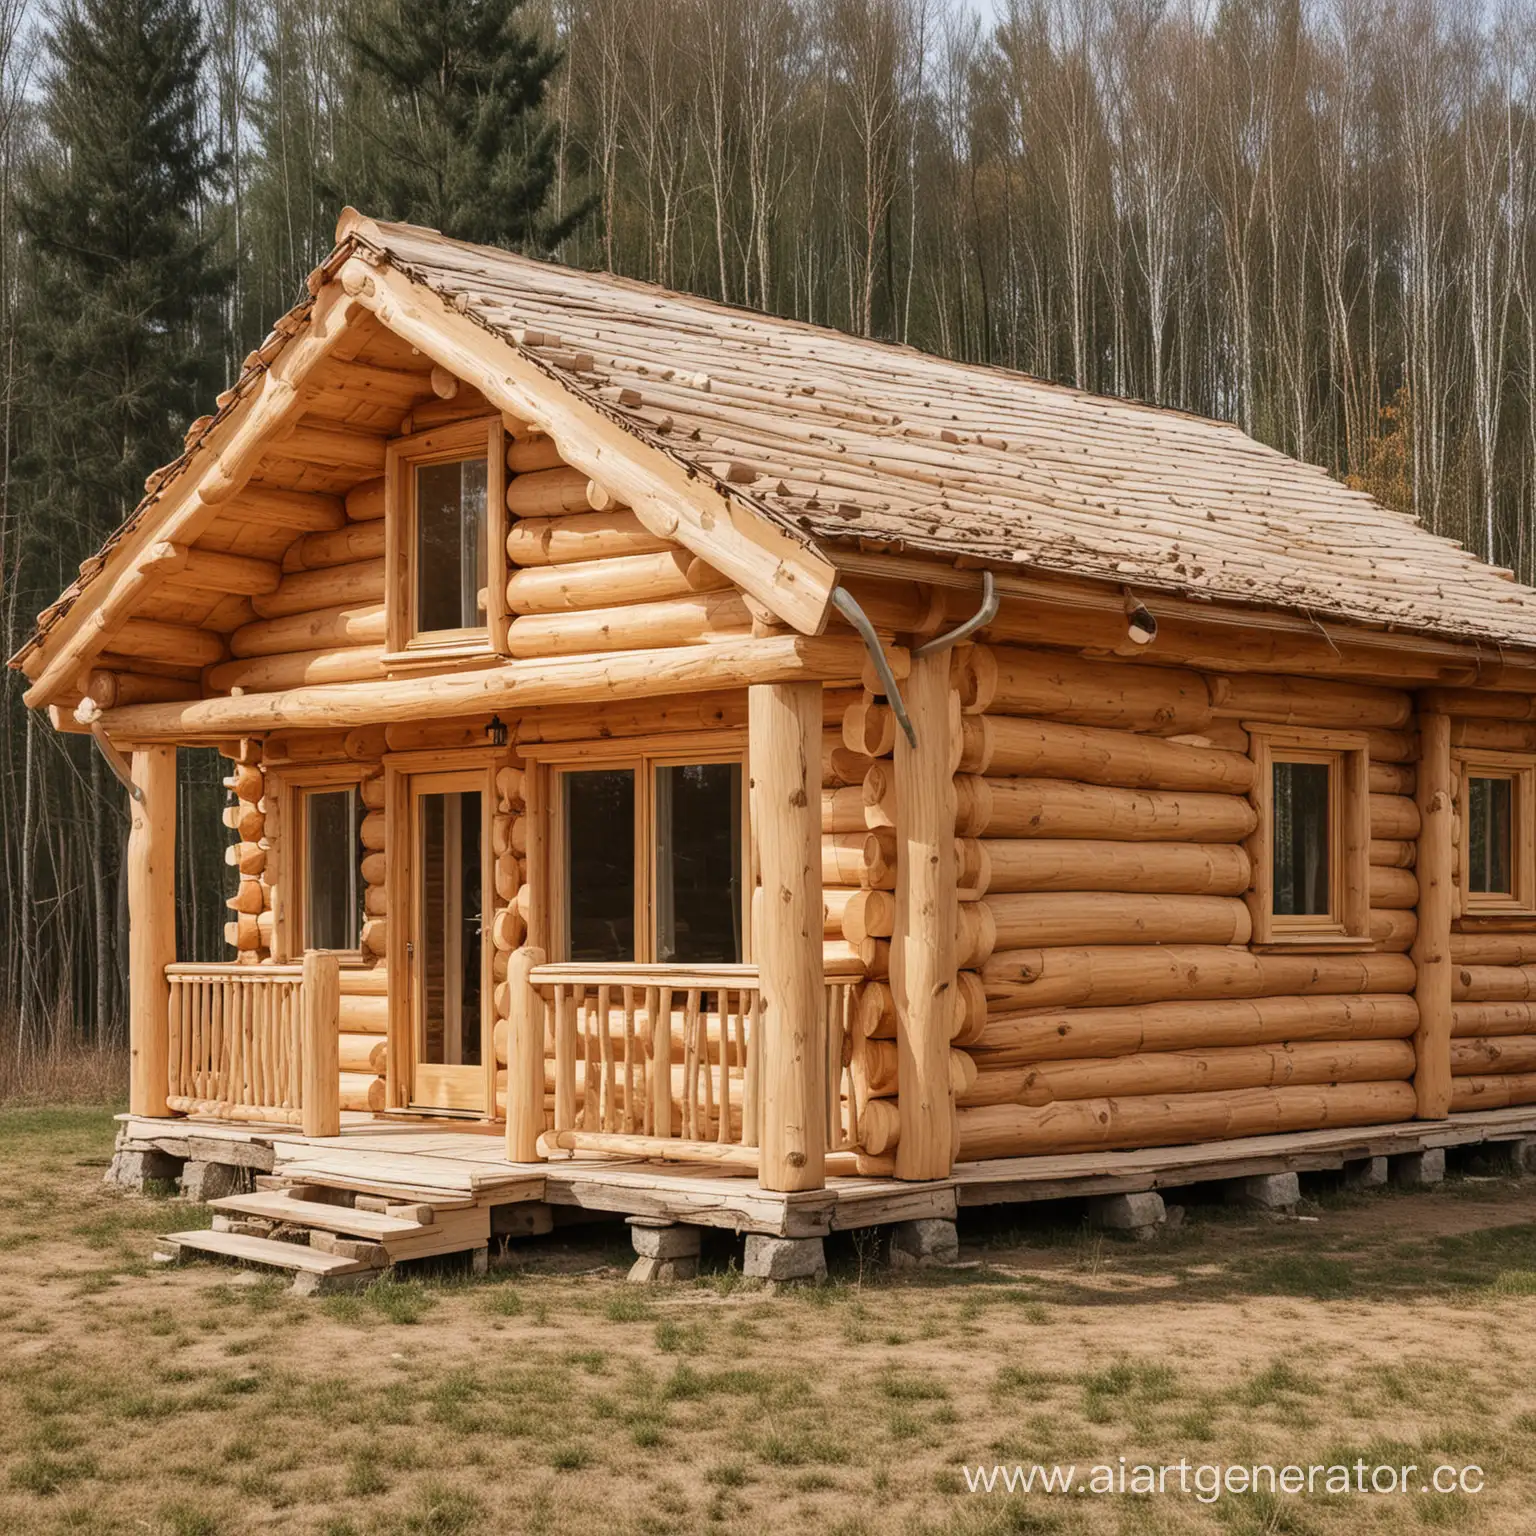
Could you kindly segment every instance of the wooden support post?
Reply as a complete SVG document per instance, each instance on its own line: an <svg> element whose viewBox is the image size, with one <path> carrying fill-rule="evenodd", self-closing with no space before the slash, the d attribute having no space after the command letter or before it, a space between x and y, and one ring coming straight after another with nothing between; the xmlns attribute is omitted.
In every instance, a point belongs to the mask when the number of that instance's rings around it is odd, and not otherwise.
<svg viewBox="0 0 1536 1536"><path fill-rule="evenodd" d="M130 1111L138 1116L168 1117L169 1029L170 990L165 968L175 960L175 897L176 749L171 747L153 747L133 752L132 776L143 797L129 802L131 818L127 852L129 931L130 1077Z"/></svg>
<svg viewBox="0 0 1536 1536"><path fill-rule="evenodd" d="M757 1051L760 1069L761 1139L760 1186L775 1191L819 1189L825 1185L825 1019L820 831L822 700L819 682L753 685L748 690L751 825L761 888L753 907L761 1006Z"/></svg>
<svg viewBox="0 0 1536 1536"><path fill-rule="evenodd" d="M950 1043L957 978L956 927L958 912L955 836L956 802L953 777L950 711L950 655L943 652L914 659L903 693L918 742L914 748L901 733L895 740L896 823L898 858L891 978L897 1013L899 1138L895 1154L896 1177L916 1180L948 1177L953 1163L955 1115L950 1076Z"/></svg>
<svg viewBox="0 0 1536 1536"><path fill-rule="evenodd" d="M332 951L306 950L302 964L302 1127L305 1137L331 1137L340 1135L340 1076L339 1051L340 974L338 956Z"/></svg>
<svg viewBox="0 0 1536 1536"><path fill-rule="evenodd" d="M1420 719L1421 753L1417 770L1416 797L1421 819L1415 868L1419 884L1418 925L1412 955L1417 970L1415 995L1420 1023L1415 1036L1417 1116L1421 1118L1446 1118L1451 1105L1452 957L1454 783L1450 749L1450 716L1426 712Z"/></svg>
<svg viewBox="0 0 1536 1536"><path fill-rule="evenodd" d="M507 977L509 1010L507 1118L507 1160L514 1162L539 1161L538 1139L544 1130L545 1039L543 998L531 980L532 970L545 961L544 951L526 946L511 953Z"/></svg>

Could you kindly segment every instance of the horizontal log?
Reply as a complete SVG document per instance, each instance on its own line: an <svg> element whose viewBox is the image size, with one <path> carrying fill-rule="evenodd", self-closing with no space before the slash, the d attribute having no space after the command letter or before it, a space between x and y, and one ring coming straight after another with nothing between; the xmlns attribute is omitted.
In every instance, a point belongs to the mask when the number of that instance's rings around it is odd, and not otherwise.
<svg viewBox="0 0 1536 1536"><path fill-rule="evenodd" d="M1419 882L1412 870L1374 865L1369 868L1369 897L1371 909L1415 909L1419 898Z"/></svg>
<svg viewBox="0 0 1536 1536"><path fill-rule="evenodd" d="M246 624L230 635L230 651L234 657L243 659L288 653L347 648L367 645L383 647L387 634L385 604L379 603L327 608Z"/></svg>
<svg viewBox="0 0 1536 1536"><path fill-rule="evenodd" d="M220 661L226 654L225 642L221 635L208 630L147 619L128 619L113 628L106 643L107 648L119 655L169 660L188 665L202 667Z"/></svg>
<svg viewBox="0 0 1536 1536"><path fill-rule="evenodd" d="M1536 965L1483 965L1458 962L1453 965L1452 977L1453 997L1455 1001L1479 1002L1523 1001L1536 998Z"/></svg>
<svg viewBox="0 0 1536 1536"><path fill-rule="evenodd" d="M662 552L527 568L515 571L507 583L507 603L516 615L547 614L614 607L632 603L680 597L730 587L729 580L686 550L670 549Z"/></svg>
<svg viewBox="0 0 1536 1536"><path fill-rule="evenodd" d="M564 463L553 438L535 433L512 438L508 443L506 453L506 467L518 476L561 467Z"/></svg>
<svg viewBox="0 0 1536 1536"><path fill-rule="evenodd" d="M1427 711L1474 718L1513 720L1536 720L1536 694L1476 689L1429 688L1421 692L1422 707Z"/></svg>
<svg viewBox="0 0 1536 1536"><path fill-rule="evenodd" d="M1097 1007L989 1016L972 1049L982 1070L1041 1061L1306 1040L1407 1039L1418 1026L1418 1008L1411 994L1341 995L1305 997L1282 996L1200 1001L1171 1001L1115 1007Z"/></svg>
<svg viewBox="0 0 1536 1536"><path fill-rule="evenodd" d="M200 696L201 688L196 682L173 677L98 668L90 673L85 692L102 710L124 705L149 702L186 701Z"/></svg>
<svg viewBox="0 0 1536 1536"><path fill-rule="evenodd" d="M1065 1101L1038 1108L1014 1105L957 1110L959 1161L1048 1153L1169 1145L1332 1127L1362 1126L1411 1119L1417 1102L1410 1083L1389 1082L1250 1089L1226 1093L1163 1095Z"/></svg>
<svg viewBox="0 0 1536 1536"><path fill-rule="evenodd" d="M384 436L364 433L353 428L337 430L315 426L300 425L268 441L267 456L362 471L382 472L385 462L386 440Z"/></svg>
<svg viewBox="0 0 1536 1536"><path fill-rule="evenodd" d="M1384 1082L1411 1078L1415 1064L1414 1047L1407 1039L1358 1042L1305 1042L1207 1049L1042 1063L1024 1067L980 1071L974 1086L956 1102L961 1107L1008 1104L1040 1106L1055 1102L1126 1096L1228 1092L1293 1084Z"/></svg>
<svg viewBox="0 0 1536 1536"><path fill-rule="evenodd" d="M1506 1035L1536 1033L1536 1003L1520 1001L1500 1002L1455 1002L1452 1007L1453 1037L1464 1038L1485 1035Z"/></svg>
<svg viewBox="0 0 1536 1536"><path fill-rule="evenodd" d="M585 473L565 465L547 469L518 473L508 478L505 496L508 511L518 518L580 513L591 510L588 499L589 478Z"/></svg>
<svg viewBox="0 0 1536 1536"><path fill-rule="evenodd" d="M1213 709L1216 716L1267 723L1346 729L1382 728L1397 729L1408 725L1414 713L1413 697L1406 691L1304 677L1247 673L1213 676L1209 683Z"/></svg>
<svg viewBox="0 0 1536 1536"><path fill-rule="evenodd" d="M182 551L181 564L167 573L166 586L171 593L189 588L194 591L249 596L268 593L276 589L281 580L281 569L271 561L193 547Z"/></svg>
<svg viewBox="0 0 1536 1536"><path fill-rule="evenodd" d="M1536 1103L1536 1073L1480 1076L1456 1076L1452 1078L1451 1113L1467 1113Z"/></svg>
<svg viewBox="0 0 1536 1536"><path fill-rule="evenodd" d="M1406 953L1412 946L1417 934L1418 920L1416 910L1375 910L1370 913L1368 934L1370 938L1383 952Z"/></svg>
<svg viewBox="0 0 1536 1536"><path fill-rule="evenodd" d="M1417 774L1415 765L1411 763L1388 763L1371 759L1368 764L1368 791L1374 793L1412 796L1415 792Z"/></svg>
<svg viewBox="0 0 1536 1536"><path fill-rule="evenodd" d="M1481 719L1454 719L1451 726L1452 747L1479 750L1522 752L1536 751L1536 722Z"/></svg>
<svg viewBox="0 0 1536 1536"><path fill-rule="evenodd" d="M1409 992L1415 984L1415 968L1408 956L1393 954L1312 955L1258 954L1220 946L1170 945L1162 946L1112 946L1001 950L981 969L993 1013L1022 1009L1141 1003L1184 998L1188 1000L1339 993Z"/></svg>
<svg viewBox="0 0 1536 1536"><path fill-rule="evenodd" d="M951 1019L951 1041L955 1046L968 1048L980 1037L988 1019L986 998L979 974L963 970L958 973ZM897 1032L897 1014L892 990L887 980L868 980L859 991L854 1011L854 1027L861 1036L870 1038L895 1039Z"/></svg>
<svg viewBox="0 0 1536 1536"><path fill-rule="evenodd" d="M1451 934L1451 956L1454 961L1475 965L1518 966L1536 965L1536 933L1498 933L1465 932Z"/></svg>
<svg viewBox="0 0 1536 1536"><path fill-rule="evenodd" d="M311 686L366 682L385 678L384 645L349 645L338 648L267 655L231 661L209 669L206 680L210 692L221 693L240 688L249 693L272 695L269 690L303 689ZM245 704L246 698L230 700L231 704ZM194 710L200 706L193 704L186 707ZM139 706L146 709L166 706Z"/></svg>
<svg viewBox="0 0 1536 1536"><path fill-rule="evenodd" d="M828 886L860 886L879 889L895 889L896 839L890 828L876 831L857 830L824 834L822 840L823 885Z"/></svg>
<svg viewBox="0 0 1536 1536"><path fill-rule="evenodd" d="M674 548L668 541L650 532L631 510L617 510L544 518L522 518L513 522L507 534L506 551L513 564L522 567L554 565L631 555L659 553Z"/></svg>
<svg viewBox="0 0 1536 1536"><path fill-rule="evenodd" d="M734 589L692 594L685 597L581 611L522 615L513 620L508 631L508 652L513 656L568 655L691 644L750 634L753 619L740 595Z"/></svg>
<svg viewBox="0 0 1536 1536"><path fill-rule="evenodd" d="M868 693L862 693L858 699L849 704L843 715L840 729L844 744L852 751L871 758L886 757L892 754L898 726L894 712L885 702Z"/></svg>
<svg viewBox="0 0 1536 1536"><path fill-rule="evenodd" d="M866 808L862 786L848 786L834 789L823 789L821 793L822 814L821 833L846 835L869 830L866 824Z"/></svg>
<svg viewBox="0 0 1536 1536"><path fill-rule="evenodd" d="M1251 917L1246 902L1232 897L1205 895L1132 894L1093 891L989 894L982 903L993 917L996 949L1046 948L1073 945L1246 944L1252 936Z"/></svg>
<svg viewBox="0 0 1536 1536"><path fill-rule="evenodd" d="M349 525L338 530L308 534L291 544L283 555L281 571L290 574L345 565L385 557L385 527L382 519Z"/></svg>
<svg viewBox="0 0 1536 1536"><path fill-rule="evenodd" d="M968 714L1039 715L1076 724L1111 727L1170 735L1197 731L1212 720L1209 692L1202 674L1181 669L1087 660L1074 656L1043 651L977 645L958 662L957 684L964 710Z"/></svg>
<svg viewBox="0 0 1536 1536"><path fill-rule="evenodd" d="M896 906L894 893L886 890L861 889L847 893L840 915L840 932L849 942L856 945L868 938L888 938L893 934Z"/></svg>
<svg viewBox="0 0 1536 1536"><path fill-rule="evenodd" d="M1420 755L1420 742L1417 730L1394 730L1371 728L1366 731L1368 757L1373 762L1406 765L1416 764Z"/></svg>
<svg viewBox="0 0 1536 1536"><path fill-rule="evenodd" d="M1405 796L1374 794L1368 795L1371 840L1415 840L1420 833L1420 813L1414 800Z"/></svg>
<svg viewBox="0 0 1536 1536"><path fill-rule="evenodd" d="M875 1038L860 1038L855 1044L849 1066L854 1085L855 1102L861 1105L870 1097L894 1097L898 1090L898 1050L895 1041ZM951 1050L949 1054L949 1083L957 1101L974 1087L978 1075L976 1065L964 1050Z"/></svg>
<svg viewBox="0 0 1536 1536"><path fill-rule="evenodd" d="M992 715L968 715L963 718L960 768L963 772L1002 777L1066 778L1094 784L1131 788L1245 793L1252 787L1254 768L1251 759L1230 751L1198 747L1122 730L1067 725L1056 721Z"/></svg>
<svg viewBox="0 0 1536 1536"><path fill-rule="evenodd" d="M260 618L270 619L328 608L384 601L385 563L382 557L314 570L305 570L286 576L275 591L253 599L252 605Z"/></svg>
<svg viewBox="0 0 1536 1536"><path fill-rule="evenodd" d="M388 1037L382 1034L342 1033L339 1038L339 1064L342 1071L382 1075L386 1069L388 1053Z"/></svg>
<svg viewBox="0 0 1536 1536"><path fill-rule="evenodd" d="M1451 1046L1451 1068L1453 1076L1467 1076L1485 1074L1536 1073L1536 1035L1520 1035L1453 1038Z"/></svg>
<svg viewBox="0 0 1536 1536"><path fill-rule="evenodd" d="M1131 790L1046 779L996 779L961 774L955 778L958 833L969 836L1236 843L1249 836L1256 824L1256 814L1247 800L1234 795ZM865 784L866 802L886 806L894 818L893 796L887 787L891 776L883 764L876 764Z"/></svg>
<svg viewBox="0 0 1536 1536"><path fill-rule="evenodd" d="M340 1108L345 1111L378 1113L386 1109L386 1083L384 1077L364 1073L345 1071L340 1074Z"/></svg>
<svg viewBox="0 0 1536 1536"><path fill-rule="evenodd" d="M449 718L493 709L522 712L544 704L587 705L613 701L737 688L770 681L845 679L858 674L864 653L862 642L851 634L814 637L781 635L660 651L639 651L595 658L561 658L508 662L496 668L377 682L363 682L179 703L135 705L102 712L101 718L108 731L138 740L247 733L284 727L333 727ZM904 667L905 652L895 658Z"/></svg>
<svg viewBox="0 0 1536 1536"><path fill-rule="evenodd" d="M292 491L248 482L230 501L230 510L257 522L291 529L297 534L338 528L344 525L347 516L342 498L326 494Z"/></svg>
<svg viewBox="0 0 1536 1536"><path fill-rule="evenodd" d="M1373 866L1400 869L1413 869L1416 863L1417 847L1414 842L1405 840L1372 840L1369 845L1369 863Z"/></svg>
<svg viewBox="0 0 1536 1536"><path fill-rule="evenodd" d="M371 918L363 922L360 935L360 945L365 954L383 958L387 952L387 918Z"/></svg>
<svg viewBox="0 0 1536 1536"><path fill-rule="evenodd" d="M387 508L386 480L381 476L363 482L352 488L345 496L345 514L348 521L367 522L380 520L385 517Z"/></svg>
<svg viewBox="0 0 1536 1536"><path fill-rule="evenodd" d="M980 893L1047 891L1098 891L1237 896L1247 891L1251 878L1251 861L1245 849L1237 844L1147 842L1076 839L1013 839L961 840L976 851L961 856L978 874L972 882Z"/></svg>

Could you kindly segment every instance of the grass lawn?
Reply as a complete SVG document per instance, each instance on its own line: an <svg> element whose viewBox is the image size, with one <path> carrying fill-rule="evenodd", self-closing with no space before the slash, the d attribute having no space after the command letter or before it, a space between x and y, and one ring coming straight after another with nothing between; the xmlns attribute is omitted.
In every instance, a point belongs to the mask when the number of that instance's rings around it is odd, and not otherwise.
<svg viewBox="0 0 1536 1536"><path fill-rule="evenodd" d="M103 1188L114 1125L105 1109L0 1110L0 1531L208 1536L242 1533L746 1533L1278 1533L1536 1530L1536 1182L1463 1177L1427 1193L1328 1194L1283 1223L1201 1204L1154 1245L1124 1245L1087 1235L1072 1212L966 1213L960 1270L894 1279L867 1242L834 1247L828 1286L769 1295L740 1280L723 1235L699 1284L651 1292L625 1285L629 1248L622 1226L577 1227L515 1248L510 1265L481 1281L446 1272L384 1281L363 1295L300 1301L276 1282L208 1264L166 1271L150 1264L155 1234L207 1219L198 1209ZM1020 1463L1120 1464L1135 1464L1478 1465L1486 1487L1476 1494L1382 1494L1063 1495L966 1492L966 1466Z"/></svg>

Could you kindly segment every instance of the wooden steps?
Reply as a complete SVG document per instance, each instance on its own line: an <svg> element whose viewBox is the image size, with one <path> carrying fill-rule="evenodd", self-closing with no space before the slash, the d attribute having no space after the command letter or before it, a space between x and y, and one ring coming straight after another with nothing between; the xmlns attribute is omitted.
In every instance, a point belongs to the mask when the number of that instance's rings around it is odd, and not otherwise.
<svg viewBox="0 0 1536 1536"><path fill-rule="evenodd" d="M277 1191L257 1191L210 1201L211 1208L217 1211L324 1230L338 1234L377 1241L415 1236L431 1231L433 1225L344 1205L294 1198Z"/></svg>
<svg viewBox="0 0 1536 1536"><path fill-rule="evenodd" d="M196 1230L169 1234L162 1240L170 1246L172 1256L180 1262L188 1250L251 1265L293 1273L297 1288L314 1290L322 1288L317 1282L334 1280L343 1277L377 1274L376 1267L360 1260L324 1252L304 1244L279 1241L229 1232ZM299 1286L300 1277L307 1279L310 1284Z"/></svg>

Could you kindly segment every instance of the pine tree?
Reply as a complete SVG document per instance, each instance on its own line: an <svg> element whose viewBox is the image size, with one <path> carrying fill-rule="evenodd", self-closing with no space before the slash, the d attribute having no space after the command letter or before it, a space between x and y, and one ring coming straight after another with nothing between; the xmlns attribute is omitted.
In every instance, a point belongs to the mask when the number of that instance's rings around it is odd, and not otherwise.
<svg viewBox="0 0 1536 1536"><path fill-rule="evenodd" d="M23 182L17 206L30 254L32 294L21 332L30 406L24 475L47 517L49 543L65 560L80 559L137 504L148 472L176 455L187 422L203 410L218 387L227 274L216 260L206 206L220 171L198 121L199 72L205 52L195 0L68 0L51 32L42 113L49 141Z"/></svg>
<svg viewBox="0 0 1536 1536"><path fill-rule="evenodd" d="M368 29L353 33L352 46L361 70L385 98L369 168L355 174L348 196L367 211L425 224L461 239L513 247L546 249L558 242L585 213L585 207L554 224L542 212L556 173L553 130L541 110L549 79L561 55L521 28L517 14L524 0L400 0Z"/></svg>

